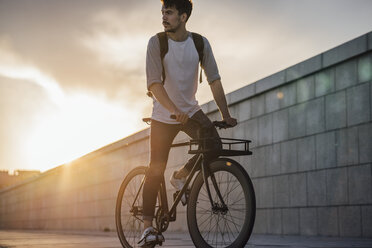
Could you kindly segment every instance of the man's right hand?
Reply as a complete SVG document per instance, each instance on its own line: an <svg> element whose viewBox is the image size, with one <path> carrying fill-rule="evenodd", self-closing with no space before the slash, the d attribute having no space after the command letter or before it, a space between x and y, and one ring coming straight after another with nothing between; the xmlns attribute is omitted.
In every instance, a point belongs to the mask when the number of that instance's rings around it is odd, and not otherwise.
<svg viewBox="0 0 372 248"><path fill-rule="evenodd" d="M178 110L173 113L176 117L176 121L180 122L182 124L186 124L189 118L187 114Z"/></svg>

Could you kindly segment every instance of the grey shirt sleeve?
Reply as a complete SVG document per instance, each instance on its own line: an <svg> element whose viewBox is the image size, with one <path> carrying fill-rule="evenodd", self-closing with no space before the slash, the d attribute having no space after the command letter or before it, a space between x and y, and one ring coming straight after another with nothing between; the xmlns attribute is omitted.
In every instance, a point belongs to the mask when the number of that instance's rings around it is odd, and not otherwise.
<svg viewBox="0 0 372 248"><path fill-rule="evenodd" d="M146 62L146 69L147 85L147 89L149 89L152 84L157 83L162 83L162 66L160 53L160 49L159 40L157 36L156 35L152 37L151 37L148 43L147 49Z"/></svg>
<svg viewBox="0 0 372 248"><path fill-rule="evenodd" d="M205 37L203 37L204 43L204 48L203 53L204 51L202 67L204 69L205 75L209 84L218 79L221 79L218 69L217 64L214 57L212 49L208 41Z"/></svg>

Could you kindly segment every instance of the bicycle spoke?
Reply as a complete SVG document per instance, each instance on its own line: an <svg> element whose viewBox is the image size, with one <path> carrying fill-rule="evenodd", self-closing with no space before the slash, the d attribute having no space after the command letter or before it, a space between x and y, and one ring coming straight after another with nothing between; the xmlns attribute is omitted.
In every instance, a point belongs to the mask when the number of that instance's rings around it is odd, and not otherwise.
<svg viewBox="0 0 372 248"><path fill-rule="evenodd" d="M229 241L232 243L237 237L239 233L232 231L231 227L230 226L227 222L225 222L226 224L227 230L228 228L227 234L229 238Z"/></svg>
<svg viewBox="0 0 372 248"><path fill-rule="evenodd" d="M201 228L204 224L205 223L208 221L210 221L210 216L206 215L208 217L200 223L199 221L200 224L200 226ZM200 218L198 218L198 220L202 219Z"/></svg>
<svg viewBox="0 0 372 248"><path fill-rule="evenodd" d="M234 226L236 229L239 234L239 230L236 223L234 222L233 218L230 213L229 213L231 220L232 224L234 224ZM227 217L226 220L228 220Z"/></svg>
<svg viewBox="0 0 372 248"><path fill-rule="evenodd" d="M212 214L211 212L211 215L209 219L209 226L208 230L211 230ZM210 231L208 231L208 239L209 237Z"/></svg>
<svg viewBox="0 0 372 248"><path fill-rule="evenodd" d="M209 199L209 197L206 189L203 187L203 189L205 192L206 193L202 192L198 192L206 198Z"/></svg>
<svg viewBox="0 0 372 248"><path fill-rule="evenodd" d="M222 167L222 169L212 172L216 181L215 187L211 186L211 195L213 202L213 210L212 208L204 180L199 189L195 204L196 224L202 238L209 246L216 247L225 247L229 246L237 240L242 238L240 234L245 226L247 225L246 219L250 212L247 211L248 204L246 191L236 175L231 172L230 168ZM223 205L217 193L218 190L221 194L222 198L225 205ZM226 205L227 209L223 209Z"/></svg>
<svg viewBox="0 0 372 248"><path fill-rule="evenodd" d="M203 207L197 206L198 209L201 209L202 211L200 211L200 212L212 212L212 210L207 208L203 208ZM199 212L199 211L198 212Z"/></svg>
<svg viewBox="0 0 372 248"><path fill-rule="evenodd" d="M242 186L238 183L238 185L228 192L227 191L227 195L228 195L236 189L237 188Z"/></svg>
<svg viewBox="0 0 372 248"><path fill-rule="evenodd" d="M218 242L217 244L218 241L218 235L219 221L220 217L219 219L219 215L217 215L216 231L215 233L216 243L217 246Z"/></svg>
<svg viewBox="0 0 372 248"><path fill-rule="evenodd" d="M210 223L208 230L208 236L207 240L209 240L209 235L211 234L211 230L213 230L215 226L214 224L213 227L211 223L213 218L216 218L212 215L211 214L212 218L211 216L210 221L209 225Z"/></svg>
<svg viewBox="0 0 372 248"><path fill-rule="evenodd" d="M236 200L232 203L229 205L235 205L236 203L241 201L245 199L244 195L243 197L237 200Z"/></svg>
<svg viewBox="0 0 372 248"><path fill-rule="evenodd" d="M225 222L227 227L230 231L229 233L231 233L231 236L232 234L234 241L236 238L236 236L235 238L233 234L235 233L231 230L230 225L228 225L227 221Z"/></svg>
<svg viewBox="0 0 372 248"><path fill-rule="evenodd" d="M226 221L227 222L232 224L236 226L238 224L234 222L234 219L236 219L240 220L241 219L237 217L233 217L231 216L229 220L227 217L223 217Z"/></svg>
<svg viewBox="0 0 372 248"><path fill-rule="evenodd" d="M225 221L224 230L226 230L226 228L230 229L231 230L227 224L227 221ZM231 242L230 233L227 229L228 239L229 237L229 242Z"/></svg>

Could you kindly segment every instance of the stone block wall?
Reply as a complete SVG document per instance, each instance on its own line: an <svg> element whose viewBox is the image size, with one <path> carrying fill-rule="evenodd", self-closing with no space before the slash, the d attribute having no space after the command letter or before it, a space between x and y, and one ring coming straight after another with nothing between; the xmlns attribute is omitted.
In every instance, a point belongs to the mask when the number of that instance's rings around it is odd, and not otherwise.
<svg viewBox="0 0 372 248"><path fill-rule="evenodd" d="M127 172L137 165L146 165L148 161L148 130L132 135L132 136L87 155L72 162L55 168L44 173L39 177L22 184L0 191L0 228L47 229L94 230L115 229L115 221L114 217L116 198L121 182Z"/></svg>
<svg viewBox="0 0 372 248"><path fill-rule="evenodd" d="M369 33L240 89L226 96L232 113L239 121L237 128L220 131L221 136L252 140L253 156L235 157L246 169L253 181L257 200L257 216L254 233L356 237L372 237L372 33ZM69 164L58 167L26 183L0 191L0 228L81 229L102 230L106 228L115 229L114 214L116 195L121 182L126 173L135 166L148 164L148 140L149 130L147 129L85 156ZM176 148L171 151L165 177L169 178L173 170L183 164L188 159L187 148ZM171 224L171 230L187 230L185 208L180 205L177 222ZM220 119L214 101L201 106L211 119ZM183 134L179 134L175 141L182 141L188 138ZM168 184L169 200L173 192Z"/></svg>
<svg viewBox="0 0 372 248"><path fill-rule="evenodd" d="M369 47L372 41L367 34L338 47L271 76L230 94L229 99L234 113L239 119L239 127L231 131L234 137L252 139L253 156L239 159L245 166L253 181L257 198L257 219L254 231L260 233L333 236L372 237L370 223L372 198L372 146L371 98L372 82L372 53ZM208 110L214 109L212 102Z"/></svg>

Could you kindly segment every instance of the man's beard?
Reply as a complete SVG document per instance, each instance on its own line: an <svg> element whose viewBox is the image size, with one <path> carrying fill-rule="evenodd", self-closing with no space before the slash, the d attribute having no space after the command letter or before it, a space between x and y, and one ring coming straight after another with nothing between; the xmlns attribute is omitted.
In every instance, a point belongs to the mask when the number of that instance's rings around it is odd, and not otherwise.
<svg viewBox="0 0 372 248"><path fill-rule="evenodd" d="M181 24L180 22L176 27L170 28L167 30L164 26L164 30L165 32L174 33L178 30ZM168 26L169 28L170 24L168 23L166 23Z"/></svg>
<svg viewBox="0 0 372 248"><path fill-rule="evenodd" d="M175 28L166 30L164 27L164 30L165 32L174 33L176 32L176 29Z"/></svg>

